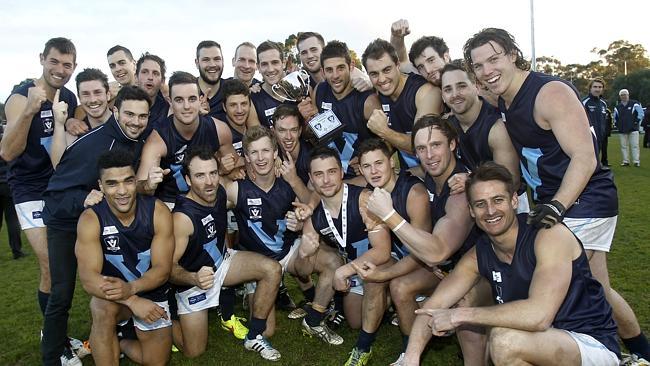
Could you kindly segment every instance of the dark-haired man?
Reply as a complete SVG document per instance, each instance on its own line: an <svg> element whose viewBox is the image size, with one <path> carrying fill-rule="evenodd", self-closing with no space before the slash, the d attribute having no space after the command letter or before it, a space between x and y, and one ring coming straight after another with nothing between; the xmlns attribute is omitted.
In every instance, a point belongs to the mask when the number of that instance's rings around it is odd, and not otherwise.
<svg viewBox="0 0 650 366"><path fill-rule="evenodd" d="M135 86L121 88L116 98L114 117L110 117L107 122L79 138L66 149L55 171L50 180L44 195L45 205L43 212L43 220L48 225L47 237L50 260L50 269L53 286L44 322L42 343L43 363L49 365L58 363L66 341L67 322L74 292L77 264L74 254L77 222L84 208L94 204L101 200L101 193L97 191L97 175L96 164L99 155L105 151L120 148L126 149L134 153L134 158L139 157L144 142L142 135L146 127L149 116L150 100L146 92Z"/></svg>
<svg viewBox="0 0 650 366"><path fill-rule="evenodd" d="M157 123L168 116L170 105L160 88L164 85L166 68L164 60L158 56L145 52L138 60L136 64L136 75L137 85L144 90L149 95L151 108L149 112L149 119L143 138L147 138Z"/></svg>
<svg viewBox="0 0 650 366"><path fill-rule="evenodd" d="M114 99L109 90L108 78L104 73L97 69L87 68L78 74L75 79L81 108L85 116L83 120L88 130L98 127L107 121L112 117L112 111L109 106L110 100ZM65 130L65 124L67 116L67 103L57 100L55 95L54 107L55 119L56 127L53 135L50 154L53 167L56 168L65 149L69 145L78 138Z"/></svg>
<svg viewBox="0 0 650 366"><path fill-rule="evenodd" d="M261 124L266 127L273 127L273 122L272 116L276 107L285 101L281 100L272 90L273 86L282 80L286 74L284 69L285 65L285 56L283 51L279 44L270 40L262 42L256 49L258 66L263 79L260 91L251 95L251 109L247 123L248 127ZM288 101L287 103L296 103Z"/></svg>
<svg viewBox="0 0 650 366"><path fill-rule="evenodd" d="M373 111L381 109L379 100L375 93L371 91L361 92L355 89L351 77L354 67L346 44L338 41L330 41L322 50L319 56L322 69L326 82L318 84L313 94L314 108L321 113L330 109L344 125L343 134L330 142L329 146L339 151L346 180L359 175L358 160L356 150L360 142L370 137L370 132L367 126L367 122Z"/></svg>
<svg viewBox="0 0 650 366"><path fill-rule="evenodd" d="M410 254L434 269L434 276L418 276L418 283L413 283L411 287L412 291L395 291L398 297L395 301L400 319L400 323L405 322L403 336L408 337L411 324L414 320L413 311L417 308L416 295L426 293L437 286L442 278L453 269L462 255L473 245L478 233L471 219L465 194L451 194L451 189L446 181L453 175L459 173L467 173L468 169L456 158L457 138L456 130L448 121L432 115L427 115L420 118L413 127L412 143L423 170L425 171L424 183L429 195L429 207L433 226L431 230L423 230L416 227L398 212L400 201L394 202L390 193L385 190L375 189L368 202L368 210L382 219L397 237L408 249ZM482 363L485 345L483 336L478 332L463 329L457 332L466 364L473 365ZM358 272L363 277L369 275L362 270ZM404 337L404 343L411 341ZM477 287L472 296L480 289Z"/></svg>
<svg viewBox="0 0 650 366"><path fill-rule="evenodd" d="M186 193L189 189L183 177L181 170L185 152L189 147L194 146L206 145L215 153L219 152L221 162L227 166L223 167L223 173L228 173L232 170L239 159L232 145L232 136L227 124L209 116L200 116L199 111L200 106L199 85L197 78L186 72L174 72L169 81L169 85L173 114L156 126L147 141L142 152L141 161L138 171L139 191L149 194L154 194L168 205L171 209L178 193Z"/></svg>
<svg viewBox="0 0 650 366"><path fill-rule="evenodd" d="M321 53L325 45L325 41L322 35L316 32L299 32L297 36L297 41L296 45L299 53L299 57L304 69L310 74L310 85L313 91L318 84L326 79L322 66ZM356 68L351 68L351 81L354 88L359 91L363 92L372 90L372 84L367 76L360 70Z"/></svg>
<svg viewBox="0 0 650 366"><path fill-rule="evenodd" d="M218 165L213 153L209 149L202 147L188 150L184 163L184 177L191 190L185 195L177 196L173 217L174 225L175 247L170 282L177 284L176 297L180 322L174 322L174 341L187 357L196 357L205 351L208 334L208 309L219 305L222 286L232 286L250 281L257 281L257 288L252 313L254 318L266 320L273 306L273 300L276 296L281 276L281 267L278 262L260 254L248 251L238 251L230 249L226 246L226 191L219 184ZM257 339L257 334L251 334L250 339Z"/></svg>
<svg viewBox="0 0 650 366"><path fill-rule="evenodd" d="M466 190L470 204L470 211L476 223L485 233L477 241L476 245L464 256L451 274L444 279L418 314L405 359L400 365L419 365L419 357L431 335L439 336L460 326L471 325L489 327L489 357L495 365L527 364L596 365L618 365L619 347L616 338L616 326L612 318L611 309L605 298L602 286L591 276L587 256L578 239L563 225L556 225L544 231L526 223L526 214L516 216L517 197L511 174L503 166L490 162L475 168L468 181ZM481 279L489 281L496 306L465 308L453 308L454 304Z"/></svg>
<svg viewBox="0 0 650 366"><path fill-rule="evenodd" d="M550 227L562 221L569 227L585 247L594 276L602 283L608 301L612 306L619 333L623 341L632 352L646 359L650 359L650 346L640 328L633 311L622 297L610 287L606 261L606 256L610 249L617 221L618 203L616 190L611 173L602 169L597 158L597 142L589 127L589 122L575 89L565 81L551 76L529 71L529 63L525 60L512 35L503 29L487 28L472 36L464 45L464 56L466 63L476 76L478 80L499 96L499 107L509 134L520 159L524 177L533 193L533 199L537 204L529 215L529 222L539 227Z"/></svg>
<svg viewBox="0 0 650 366"><path fill-rule="evenodd" d="M317 258L329 253L337 253L343 262L336 270L332 284L335 290L345 292L344 301L345 318L352 329L361 329L355 345L345 365L349 366L366 365L371 357L373 344L386 306L386 285L382 283L362 282L355 272L356 268L365 268L383 265L390 260L390 235L386 227L378 223L378 219L367 213L366 204L370 192L364 188L343 183L343 171L338 151L328 147L318 147L313 150L310 159L310 180L315 190L321 197L321 201L313 211L313 215L304 222L302 241L300 251L302 257ZM319 279L320 286L323 279Z"/></svg>
<svg viewBox="0 0 650 366"><path fill-rule="evenodd" d="M223 57L220 44L212 40L200 41L197 46L195 64L199 72L199 78L198 83L203 100L207 105L207 110L203 110L202 113L207 111L207 115L222 121L226 120L223 108L223 93L222 89Z"/></svg>
<svg viewBox="0 0 650 366"><path fill-rule="evenodd" d="M519 158L508 135L500 114L497 109L480 97L477 86L464 69L454 64L446 64L440 72L442 83L442 98L453 114L448 118L458 133L458 147L456 152L461 161L471 170L478 166L481 162L494 161L507 167L515 178L515 184L519 186L520 182ZM529 205L525 189L520 189L519 212L529 212Z"/></svg>
<svg viewBox="0 0 650 366"><path fill-rule="evenodd" d="M68 105L67 115L72 116L77 103L74 93L64 87L71 77L76 67L76 50L74 44L67 38L53 38L48 40L40 57L42 68L42 75L37 79L21 85L13 91L5 103L7 122L4 135L0 145L0 154L3 160L9 162L8 180L20 225L32 247L39 261L40 275L38 290L38 301L41 311L45 314L50 292L50 270L48 264L48 250L45 224L41 218L44 204L43 194L53 173L53 169L49 154L51 141L55 127L53 108L53 102L56 96ZM63 344L52 356L52 362L60 362L59 357L63 351Z"/></svg>
<svg viewBox="0 0 650 366"><path fill-rule="evenodd" d="M112 82L109 84L112 97L111 101L112 103L120 88L124 86L136 85L136 63L130 50L122 45L117 45L110 48L107 52L107 59L110 70L116 82Z"/></svg>
<svg viewBox="0 0 650 366"><path fill-rule="evenodd" d="M121 351L136 363L147 365L165 365L169 360L172 338L171 323L167 294L169 287L167 283L171 270L171 262L174 246L171 214L162 202L152 197L137 194L134 164L134 158L128 151L117 149L102 153L97 162L99 187L104 197L102 201L84 211L79 218L76 243L74 251L79 265L79 276L85 291L91 296L90 307L92 318L90 341L93 346L93 358L97 365L118 365ZM125 339L120 341L115 330L118 324L131 318L134 322L137 340Z"/></svg>
<svg viewBox="0 0 650 366"><path fill-rule="evenodd" d="M598 149L601 157L600 160L604 168L608 166L607 150L608 126L611 131L611 126L607 125L611 123L611 116L608 121L608 106L602 95L605 85L603 78L593 78L589 84L589 95L582 100L586 112L589 119L590 124L593 128L596 135L596 139L598 143Z"/></svg>
<svg viewBox="0 0 650 366"><path fill-rule="evenodd" d="M411 74L407 75L400 72L397 54L394 47L388 41L377 39L368 45L362 56L362 61L374 86L379 93L382 109L375 109L368 121L368 127L373 133L387 141L399 151L400 168L404 170L417 166L418 162L413 153L410 136L413 125L418 118L427 114L441 114L443 109L442 102L438 90L419 75Z"/></svg>

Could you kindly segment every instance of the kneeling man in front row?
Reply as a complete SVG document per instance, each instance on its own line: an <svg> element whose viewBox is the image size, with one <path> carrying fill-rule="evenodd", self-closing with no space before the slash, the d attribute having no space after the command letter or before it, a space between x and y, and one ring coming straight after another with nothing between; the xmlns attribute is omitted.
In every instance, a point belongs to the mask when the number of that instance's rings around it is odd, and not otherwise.
<svg viewBox="0 0 650 366"><path fill-rule="evenodd" d="M91 295L90 306L92 317L90 340L96 365L118 365L120 351L136 363L148 365L165 365L169 360L172 338L171 323L167 298L167 281L170 274L174 247L172 231L172 216L165 204L153 197L136 194L136 180L132 154L116 148L103 154L98 158L99 176L99 186L104 197L100 203L85 210L78 220L75 253L77 257L80 278L85 291ZM138 340L118 340L115 327L118 323L133 317Z"/></svg>
<svg viewBox="0 0 650 366"><path fill-rule="evenodd" d="M469 324L489 327L489 356L495 365L529 364L542 365L617 365L620 354L611 308L605 298L602 286L593 278L583 246L565 225L556 225L548 229L538 229L526 223L526 216L517 216L518 199L508 169L494 163L487 163L480 166L471 174L466 186L471 215L485 234L477 242L476 246L466 253L452 272L440 284L433 295L421 309L412 330L405 358L401 365L419 365L420 355L432 335L441 335L460 326ZM497 305L483 308L450 308L482 278L488 279Z"/></svg>

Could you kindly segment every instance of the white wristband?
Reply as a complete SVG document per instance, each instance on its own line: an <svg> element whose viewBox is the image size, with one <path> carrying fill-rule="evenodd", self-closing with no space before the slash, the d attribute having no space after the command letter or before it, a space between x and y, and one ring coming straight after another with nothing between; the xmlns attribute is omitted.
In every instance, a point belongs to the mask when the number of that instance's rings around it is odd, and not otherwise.
<svg viewBox="0 0 650 366"><path fill-rule="evenodd" d="M396 213L395 209L392 209L386 216L382 218L382 222L383 220L384 222L388 220L392 215Z"/></svg>
<svg viewBox="0 0 650 366"><path fill-rule="evenodd" d="M405 223L406 225L406 220L404 219L392 230L395 232L397 232Z"/></svg>

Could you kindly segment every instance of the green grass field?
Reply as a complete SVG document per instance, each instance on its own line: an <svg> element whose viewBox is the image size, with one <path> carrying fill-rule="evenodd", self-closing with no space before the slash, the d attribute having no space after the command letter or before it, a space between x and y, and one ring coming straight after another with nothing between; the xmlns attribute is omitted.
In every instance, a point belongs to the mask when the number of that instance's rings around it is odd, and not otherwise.
<svg viewBox="0 0 650 366"><path fill-rule="evenodd" d="M650 244L650 211L646 205L650 205L650 149L642 149L642 168L619 167L620 155L618 136L609 139L610 160L619 192L620 214L612 251L608 258L612 285L623 295L635 311L643 329L650 334L650 309L648 305ZM36 299L38 269L35 257L25 240L22 244L30 256L20 260L12 260L4 229L0 235L0 309L4 309L0 321L0 337L2 346L0 350L0 365L40 365L39 337L42 321ZM275 336L271 339L274 345L283 355L278 365L343 365L356 339L356 333L346 328L339 333L346 339L342 346L328 346L320 341L301 336L299 322L286 319L286 312L278 312L279 324ZM177 353L172 356L171 365L257 365L267 363L255 354L244 350L240 342L217 326L217 317L211 313L210 320L211 325L208 349L203 356L190 361ZM401 349L401 338L398 328L390 325L382 325L374 347L372 365L386 365L395 360ZM87 338L91 327L87 296L78 283L69 323L69 335L78 338ZM423 361L423 365L457 365L462 364L458 357L459 348L454 338L445 338L433 342ZM302 297L292 281L287 280L297 303ZM92 359L89 355L83 360L85 365L93 365ZM244 315L243 309L238 308L237 315Z"/></svg>

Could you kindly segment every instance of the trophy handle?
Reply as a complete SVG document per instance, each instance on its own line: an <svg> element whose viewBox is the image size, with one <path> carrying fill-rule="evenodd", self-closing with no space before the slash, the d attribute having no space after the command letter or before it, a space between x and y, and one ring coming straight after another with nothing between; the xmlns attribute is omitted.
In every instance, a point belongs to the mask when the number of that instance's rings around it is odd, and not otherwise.
<svg viewBox="0 0 650 366"><path fill-rule="evenodd" d="M284 102L287 101L293 102L297 102L296 100L288 97L288 95L289 95L284 87L279 83L272 85L272 90L274 94ZM279 88L280 92L278 92L277 88L278 90ZM283 94L279 93L281 92L285 94Z"/></svg>
<svg viewBox="0 0 650 366"><path fill-rule="evenodd" d="M299 70L299 74L304 84L304 85L308 86L310 81L310 76L308 72L303 69L301 69Z"/></svg>

